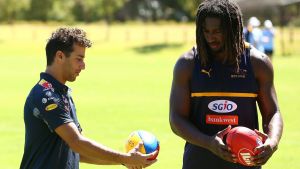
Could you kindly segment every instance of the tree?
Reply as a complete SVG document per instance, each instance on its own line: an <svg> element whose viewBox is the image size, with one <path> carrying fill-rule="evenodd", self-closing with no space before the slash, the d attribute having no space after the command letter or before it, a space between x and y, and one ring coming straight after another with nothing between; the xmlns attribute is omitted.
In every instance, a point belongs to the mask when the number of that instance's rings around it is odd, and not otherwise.
<svg viewBox="0 0 300 169"><path fill-rule="evenodd" d="M102 19L107 20L105 21L110 22L114 20L116 18L114 18L116 11L120 9L123 5L125 1L126 0L76 0L74 6L72 10L76 20L88 22L96 21Z"/></svg>
<svg viewBox="0 0 300 169"><path fill-rule="evenodd" d="M184 19L179 17L187 17L187 19L191 19L195 17L196 12L198 5L204 0L165 0L163 1L165 8L169 8L172 12L174 19L178 20Z"/></svg>
<svg viewBox="0 0 300 169"><path fill-rule="evenodd" d="M75 20L74 16L72 12L72 8L73 8L75 3L74 0L53 0L52 8L49 11L48 16L47 16L49 20L62 21L73 22Z"/></svg>
<svg viewBox="0 0 300 169"><path fill-rule="evenodd" d="M53 6L53 0L31 0L30 5L29 11L28 11L27 15L28 19L32 20L36 20L47 21L51 10Z"/></svg>
<svg viewBox="0 0 300 169"><path fill-rule="evenodd" d="M202 1L203 0L180 0L179 2L182 7L183 11L185 11L185 12L189 18L194 18L196 13L196 11L199 5Z"/></svg>
<svg viewBox="0 0 300 169"><path fill-rule="evenodd" d="M201 0L162 0L164 1L158 0L127 0L122 8L117 12L118 18L119 19L123 20L132 19L137 19L141 18L144 20L150 20L154 21L162 19L166 20L171 19L179 21L186 20L190 19L190 20L194 18L198 5L203 1Z"/></svg>
<svg viewBox="0 0 300 169"><path fill-rule="evenodd" d="M0 0L0 20L7 21L8 23L12 23L17 19L24 19L24 16L25 12L29 6L29 0Z"/></svg>
<svg viewBox="0 0 300 169"><path fill-rule="evenodd" d="M163 16L163 12L162 5L161 7L162 2L158 0L129 0L125 1L123 6L116 12L117 18L123 21L130 19L133 20L137 19L141 19L145 21L151 20L154 21L162 18Z"/></svg>
<svg viewBox="0 0 300 169"><path fill-rule="evenodd" d="M96 20L100 18L100 16L98 12L93 9L95 8L99 8L99 2L94 0L76 0L74 5L72 9L72 12L75 18L75 20L79 21L90 22L94 20Z"/></svg>
<svg viewBox="0 0 300 169"><path fill-rule="evenodd" d="M101 8L99 8L100 11L102 15L106 21L108 23L109 23L115 19L114 17L116 12L117 11L124 5L125 1L123 0L102 0L101 3Z"/></svg>

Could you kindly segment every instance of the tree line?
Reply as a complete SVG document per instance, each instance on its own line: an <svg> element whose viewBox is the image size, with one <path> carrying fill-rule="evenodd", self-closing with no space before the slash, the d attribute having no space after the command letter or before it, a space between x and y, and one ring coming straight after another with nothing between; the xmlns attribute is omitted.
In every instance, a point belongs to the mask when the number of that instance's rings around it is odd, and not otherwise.
<svg viewBox="0 0 300 169"><path fill-rule="evenodd" d="M119 21L123 22L133 20L151 21L164 20L188 21L193 19L198 5L202 0L0 0L0 22L5 22L12 23L19 20L34 21L53 21L76 22L93 22L103 20L109 23L115 21Z"/></svg>

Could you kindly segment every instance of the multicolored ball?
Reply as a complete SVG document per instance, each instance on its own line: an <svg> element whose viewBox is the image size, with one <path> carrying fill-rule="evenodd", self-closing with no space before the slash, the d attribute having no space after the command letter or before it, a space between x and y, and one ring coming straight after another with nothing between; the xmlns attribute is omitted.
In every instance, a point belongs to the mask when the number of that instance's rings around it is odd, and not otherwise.
<svg viewBox="0 0 300 169"><path fill-rule="evenodd" d="M148 154L153 152L157 150L157 153L152 157L147 160L152 160L156 159L157 156L160 148L159 143L159 142L155 136L151 133L143 130L138 130L131 133L128 138L125 145L126 151L127 152L128 152L134 148L141 142L143 143L143 146L140 147L138 151L144 154Z"/></svg>

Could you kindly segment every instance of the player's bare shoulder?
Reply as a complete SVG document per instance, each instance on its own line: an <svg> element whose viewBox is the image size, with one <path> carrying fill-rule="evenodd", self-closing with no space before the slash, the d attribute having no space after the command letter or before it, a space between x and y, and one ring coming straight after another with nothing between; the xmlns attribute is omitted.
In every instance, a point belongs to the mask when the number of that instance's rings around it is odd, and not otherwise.
<svg viewBox="0 0 300 169"><path fill-rule="evenodd" d="M254 73L256 77L263 76L273 76L273 68L272 63L268 56L260 51L253 47L251 47L250 52L250 56L253 69Z"/></svg>
<svg viewBox="0 0 300 169"><path fill-rule="evenodd" d="M190 50L179 57L175 65L174 70L174 75L179 75L190 76L192 73L194 66L194 56L195 54L194 49L192 49Z"/></svg>

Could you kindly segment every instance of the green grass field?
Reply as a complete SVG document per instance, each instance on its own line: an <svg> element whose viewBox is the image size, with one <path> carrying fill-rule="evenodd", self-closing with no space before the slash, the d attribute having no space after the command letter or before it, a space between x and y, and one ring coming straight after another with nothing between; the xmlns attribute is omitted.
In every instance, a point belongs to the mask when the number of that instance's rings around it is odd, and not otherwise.
<svg viewBox="0 0 300 169"><path fill-rule="evenodd" d="M78 25L87 31L94 44L92 48L87 50L86 56L86 70L81 73L76 82L67 84L73 89L73 97L77 107L78 116L86 136L119 151L124 151L124 144L127 137L134 130L143 129L154 133L160 141L161 149L157 163L150 167L154 169L180 169L181 165L184 141L173 134L169 127L168 114L168 104L173 68L178 56L192 47L194 31L193 25L178 25L174 24L162 25L144 25L135 24L126 26L115 25L108 28L104 25ZM0 104L1 108L0 117L0 168L7 169L14 169L19 167L23 151L24 141L23 106L27 95L32 86L38 81L40 72L45 70L45 59L44 48L46 40L57 25L32 25L20 24L11 26L5 25L0 26ZM300 107L299 101L300 87L300 66L300 49L293 47L300 43L300 29L295 30L294 44L285 45L288 56L281 56L279 35L276 42L278 49L274 58L275 82L278 97L285 124L283 136L278 150L264 167L266 169L296 169L300 168L297 155L300 151L299 113ZM105 168L110 169L125 168L120 166L95 166L81 163L81 169ZM286 30L284 37L289 33ZM285 37L285 43L289 39Z"/></svg>

